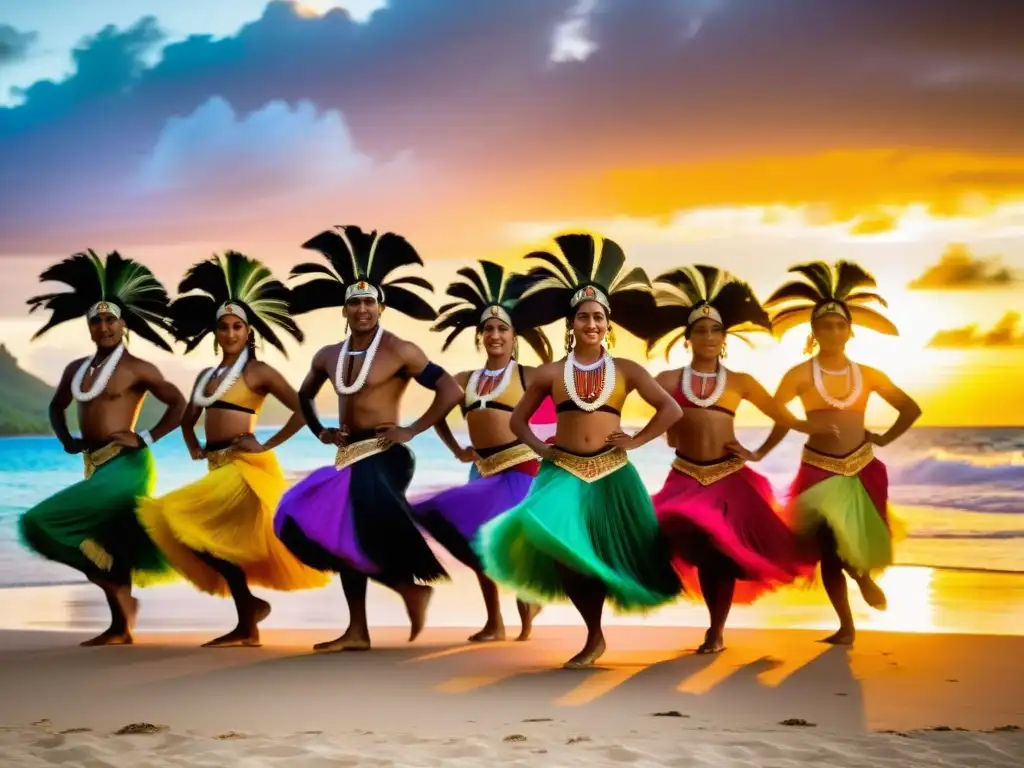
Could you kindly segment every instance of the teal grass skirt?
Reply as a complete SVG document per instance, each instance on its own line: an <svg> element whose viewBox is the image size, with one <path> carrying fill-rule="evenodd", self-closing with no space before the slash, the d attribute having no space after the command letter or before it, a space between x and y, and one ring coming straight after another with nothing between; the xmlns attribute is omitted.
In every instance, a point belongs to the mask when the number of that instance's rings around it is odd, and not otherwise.
<svg viewBox="0 0 1024 768"><path fill-rule="evenodd" d="M482 526L475 545L485 571L495 582L515 591L520 599L536 602L555 602L567 599L557 564L604 583L612 606L623 612L643 612L672 601L682 588L669 558L667 544L661 533L650 496L631 462L592 483L581 479L548 460L544 460L527 496L521 503Z"/></svg>

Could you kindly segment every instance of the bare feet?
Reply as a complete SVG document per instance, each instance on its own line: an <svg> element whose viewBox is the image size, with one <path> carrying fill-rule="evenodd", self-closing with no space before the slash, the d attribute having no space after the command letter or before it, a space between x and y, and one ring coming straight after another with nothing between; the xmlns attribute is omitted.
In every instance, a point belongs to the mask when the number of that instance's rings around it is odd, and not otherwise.
<svg viewBox="0 0 1024 768"><path fill-rule="evenodd" d="M409 642L414 641L424 628L427 608L434 591L432 587L424 585L410 585L404 589L400 593L405 603L410 622L410 631Z"/></svg>
<svg viewBox="0 0 1024 768"><path fill-rule="evenodd" d="M878 610L886 610L887 606L887 600L883 591L868 575L857 580L857 583L863 598L868 605Z"/></svg>
<svg viewBox="0 0 1024 768"><path fill-rule="evenodd" d="M533 603L529 603L517 600L517 606L521 622L521 631L516 641L524 641L528 640L532 631L532 625L533 619L541 612L541 605Z"/></svg>
<svg viewBox="0 0 1024 768"><path fill-rule="evenodd" d="M371 647L370 639L365 631L358 631L354 630L350 627L344 634L335 640L314 644L314 651L321 652L362 651L368 651Z"/></svg>
<svg viewBox="0 0 1024 768"><path fill-rule="evenodd" d="M201 647L261 647L258 625L270 615L271 607L268 602L252 596L247 615L239 617L239 623L233 631L206 643Z"/></svg>
<svg viewBox="0 0 1024 768"><path fill-rule="evenodd" d="M135 624L138 611L138 600L131 595L129 585L108 590L108 600L113 614L111 626L99 635L79 644L83 647L90 647L110 645L129 645L133 644L132 630Z"/></svg>
<svg viewBox="0 0 1024 768"><path fill-rule="evenodd" d="M606 644L602 634L598 634L596 638L588 638L588 641L583 650L563 665L563 669L584 669L592 667L597 660L603 655L606 649Z"/></svg>
<svg viewBox="0 0 1024 768"><path fill-rule="evenodd" d="M710 629L705 634L704 642L700 645L696 651L697 654L714 654L719 653L725 650L724 639L721 633Z"/></svg>
<svg viewBox="0 0 1024 768"><path fill-rule="evenodd" d="M821 640L820 642L836 645L853 645L855 637L855 629L851 627L847 628L841 627L837 632Z"/></svg>
<svg viewBox="0 0 1024 768"><path fill-rule="evenodd" d="M482 630L472 635L468 639L469 642L487 642L504 641L506 638L506 633L503 624L496 622L489 622Z"/></svg>

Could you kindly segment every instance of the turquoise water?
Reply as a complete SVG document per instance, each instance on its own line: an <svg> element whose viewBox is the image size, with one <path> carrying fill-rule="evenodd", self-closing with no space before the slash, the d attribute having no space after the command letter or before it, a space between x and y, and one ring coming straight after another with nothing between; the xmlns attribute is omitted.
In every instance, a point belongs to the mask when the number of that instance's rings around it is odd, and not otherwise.
<svg viewBox="0 0 1024 768"><path fill-rule="evenodd" d="M877 453L889 465L892 503L909 525L910 538L900 545L897 562L946 568L963 568L1024 572L1024 429L914 429L900 441ZM43 560L24 550L16 539L15 522L20 514L52 493L82 478L81 456L67 456L53 437L0 438L0 586L70 583L82 580L72 570ZM411 442L417 461L412 491L466 481L469 467L455 460L431 431ZM154 446L158 470L157 493L164 493L204 475L206 464L192 461L178 432ZM293 478L332 461L333 453L305 430L275 452L286 472ZM783 490L797 467L802 436L793 434L756 468L770 479L778 490ZM671 462L671 450L660 440L630 454L651 493L660 488ZM752 448L767 434L765 429L740 429L737 437ZM264 438L275 430L263 427L257 434Z"/></svg>

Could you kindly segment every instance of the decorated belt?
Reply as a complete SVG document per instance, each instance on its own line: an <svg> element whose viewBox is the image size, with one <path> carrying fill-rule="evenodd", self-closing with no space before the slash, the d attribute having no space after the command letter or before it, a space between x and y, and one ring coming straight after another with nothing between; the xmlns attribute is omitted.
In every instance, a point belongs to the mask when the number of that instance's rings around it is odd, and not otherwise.
<svg viewBox="0 0 1024 768"><path fill-rule="evenodd" d="M102 447L93 451L83 451L84 473L86 479L90 478L98 468L107 463L119 455L125 447L116 443L110 443Z"/></svg>
<svg viewBox="0 0 1024 768"><path fill-rule="evenodd" d="M874 460L873 443L865 442L857 449L843 457L839 457L827 455L805 446L801 458L802 462L814 467L834 474L846 476L856 476Z"/></svg>
<svg viewBox="0 0 1024 768"><path fill-rule="evenodd" d="M370 438L342 446L338 450L335 461L335 467L340 470L352 465L370 456L384 452L394 445L392 441L380 436Z"/></svg>
<svg viewBox="0 0 1024 768"><path fill-rule="evenodd" d="M554 452L553 464L584 481L590 483L594 482L610 475L627 465L628 459L625 451L614 447L592 456L581 456L564 451L555 447Z"/></svg>
<svg viewBox="0 0 1024 768"><path fill-rule="evenodd" d="M742 469L745 465L745 461L737 456L726 457L710 464L696 463L677 454L672 464L672 469L695 480L703 486L708 486Z"/></svg>
<svg viewBox="0 0 1024 768"><path fill-rule="evenodd" d="M234 458L235 452L233 448L229 447L212 451L208 451L206 455L208 464L208 470L212 471L230 464Z"/></svg>
<svg viewBox="0 0 1024 768"><path fill-rule="evenodd" d="M518 443L488 457L479 459L474 463L481 477L489 477L529 460L538 458L536 454L527 444Z"/></svg>

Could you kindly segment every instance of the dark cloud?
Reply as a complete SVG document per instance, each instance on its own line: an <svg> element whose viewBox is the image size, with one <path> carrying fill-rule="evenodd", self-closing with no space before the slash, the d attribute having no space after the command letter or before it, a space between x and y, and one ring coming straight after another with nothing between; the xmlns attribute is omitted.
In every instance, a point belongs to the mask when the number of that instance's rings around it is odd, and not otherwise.
<svg viewBox="0 0 1024 768"><path fill-rule="evenodd" d="M0 66L19 61L26 57L38 39L38 34L34 32L22 32L7 24L0 24Z"/></svg>
<svg viewBox="0 0 1024 768"><path fill-rule="evenodd" d="M938 331L928 343L927 347L950 349L992 348L1024 347L1024 330L1021 326L1021 316L1018 312L1009 311L989 330L980 333L977 325Z"/></svg>
<svg viewBox="0 0 1024 768"><path fill-rule="evenodd" d="M908 283L908 288L920 290L951 290L997 288L1013 286L1018 279L1010 269L1002 265L998 257L980 258L974 256L965 244L950 244L942 255L939 262L929 267L918 277Z"/></svg>
<svg viewBox="0 0 1024 768"><path fill-rule="evenodd" d="M0 150L6 161L1 185L0 250L49 248L71 233L84 238L97 227L121 226L130 241L133 229L188 228L189 206L179 200L167 205L181 217L172 226L154 207L141 208L134 185L172 119L192 116L213 98L223 99L241 123L274 101L294 106L305 101L326 113L337 111L359 152L382 164L409 153L430 163L452 188L450 196L423 196L454 211L468 201L501 209L506 216L551 212L553 207L590 204L585 192L567 196L560 186L583 171L721 157L883 146L936 147L1008 152L1023 149L1024 84L1005 79L994 85L952 80L938 92L917 75L933 61L995 63L1013 72L1024 60L1017 38L1024 18L1022 3L990 2L984 15L955 0L864 3L859 0L766 0L757 3L732 0L603 0L581 24L595 48L585 60L549 61L553 32L577 7L575 0L520 0L509 2L393 0L361 25L340 10L310 19L285 2L270 2L262 17L230 37L195 36L166 46L154 67L142 63L163 37L156 20L147 17L128 30L105 29L74 51L75 72L60 83L37 83L24 91L21 105L0 110ZM194 188L189 197L206 210L211 202ZM179 178L197 178L188 168Z"/></svg>

